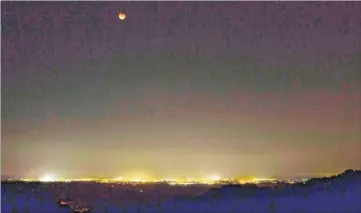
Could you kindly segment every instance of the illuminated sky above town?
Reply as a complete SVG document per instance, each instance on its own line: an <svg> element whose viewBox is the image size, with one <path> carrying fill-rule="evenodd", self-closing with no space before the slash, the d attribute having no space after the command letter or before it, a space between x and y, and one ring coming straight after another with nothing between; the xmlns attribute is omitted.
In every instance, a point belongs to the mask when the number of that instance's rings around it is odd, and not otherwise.
<svg viewBox="0 0 361 213"><path fill-rule="evenodd" d="M343 171L349 168L361 168L360 96L361 2L144 2L2 2L2 43L1 47L2 103L1 174L17 177L39 177L47 173L70 178L105 176L109 177L126 176L130 177L145 176L161 178L202 177L217 175L224 177L249 176L267 176L290 177ZM128 16L123 21L117 17L122 11Z"/></svg>

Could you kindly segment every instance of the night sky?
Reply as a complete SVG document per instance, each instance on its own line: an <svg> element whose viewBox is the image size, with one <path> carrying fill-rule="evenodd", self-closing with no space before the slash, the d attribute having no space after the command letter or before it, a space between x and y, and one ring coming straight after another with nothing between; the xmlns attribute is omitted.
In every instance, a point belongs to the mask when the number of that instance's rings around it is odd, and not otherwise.
<svg viewBox="0 0 361 213"><path fill-rule="evenodd" d="M162 178L207 177L217 175L223 177L264 176L291 177L339 172L349 168L361 168L361 2L26 2L1 2L1 73L2 79L1 174L24 178L37 177L50 173L60 177L74 178L102 176L111 177L145 177ZM118 19L119 12L126 12L126 20Z"/></svg>

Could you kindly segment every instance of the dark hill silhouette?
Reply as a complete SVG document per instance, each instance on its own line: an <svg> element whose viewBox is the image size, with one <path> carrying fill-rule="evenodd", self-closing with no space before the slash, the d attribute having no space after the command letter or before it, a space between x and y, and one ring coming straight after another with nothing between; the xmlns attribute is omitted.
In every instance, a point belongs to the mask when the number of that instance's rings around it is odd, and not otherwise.
<svg viewBox="0 0 361 213"><path fill-rule="evenodd" d="M132 213L139 212L148 213L165 212L170 213L181 212L204 213L215 212L219 213L240 212L267 212L272 213L276 212L280 213L297 212L340 212L357 213L361 212L361 205L359 201L361 198L361 170L347 170L340 174L329 177L317 178L313 178L307 181L294 184L282 184L282 187L268 187L258 186L254 184L236 185L228 185L218 188L211 189L203 195L175 198L164 202L147 204L141 204L125 206L121 209L110 203L104 202L100 205L92 206L91 211L95 213L112 212L125 212ZM7 213L13 212L13 208L16 207L17 212L47 212L69 213L69 207L63 209L53 201L54 197L33 193L31 185L23 185L21 191L26 189L27 193L7 192L2 185L2 212ZM74 212L79 212L85 208L72 205L71 208Z"/></svg>

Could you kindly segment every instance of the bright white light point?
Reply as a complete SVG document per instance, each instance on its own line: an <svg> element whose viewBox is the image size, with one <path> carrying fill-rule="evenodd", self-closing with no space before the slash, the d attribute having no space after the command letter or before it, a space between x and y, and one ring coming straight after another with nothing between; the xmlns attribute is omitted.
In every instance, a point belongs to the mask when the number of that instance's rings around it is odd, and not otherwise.
<svg viewBox="0 0 361 213"><path fill-rule="evenodd" d="M45 175L39 179L41 180L39 181L46 182L56 181L56 177L52 174L47 174Z"/></svg>
<svg viewBox="0 0 361 213"><path fill-rule="evenodd" d="M219 176L212 176L211 179L213 181L218 181L222 178Z"/></svg>
<svg viewBox="0 0 361 213"><path fill-rule="evenodd" d="M134 178L133 181L136 182L140 182L142 180L139 178Z"/></svg>
<svg viewBox="0 0 361 213"><path fill-rule="evenodd" d="M114 180L120 181L124 180L123 177L118 177Z"/></svg>

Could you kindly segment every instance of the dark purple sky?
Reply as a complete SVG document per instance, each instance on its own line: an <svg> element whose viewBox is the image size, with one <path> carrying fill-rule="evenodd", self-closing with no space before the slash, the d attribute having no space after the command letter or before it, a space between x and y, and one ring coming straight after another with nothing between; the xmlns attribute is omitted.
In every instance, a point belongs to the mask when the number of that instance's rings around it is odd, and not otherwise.
<svg viewBox="0 0 361 213"><path fill-rule="evenodd" d="M357 2L61 2L2 2L1 14L2 56L2 173L25 177L37 177L50 172L60 176L74 177L104 174L110 176L145 174L149 176L203 176L217 173L224 176L267 175L289 176L335 172L348 168L360 168L361 156L360 95L361 3ZM127 20L118 20L118 12L126 12Z"/></svg>

